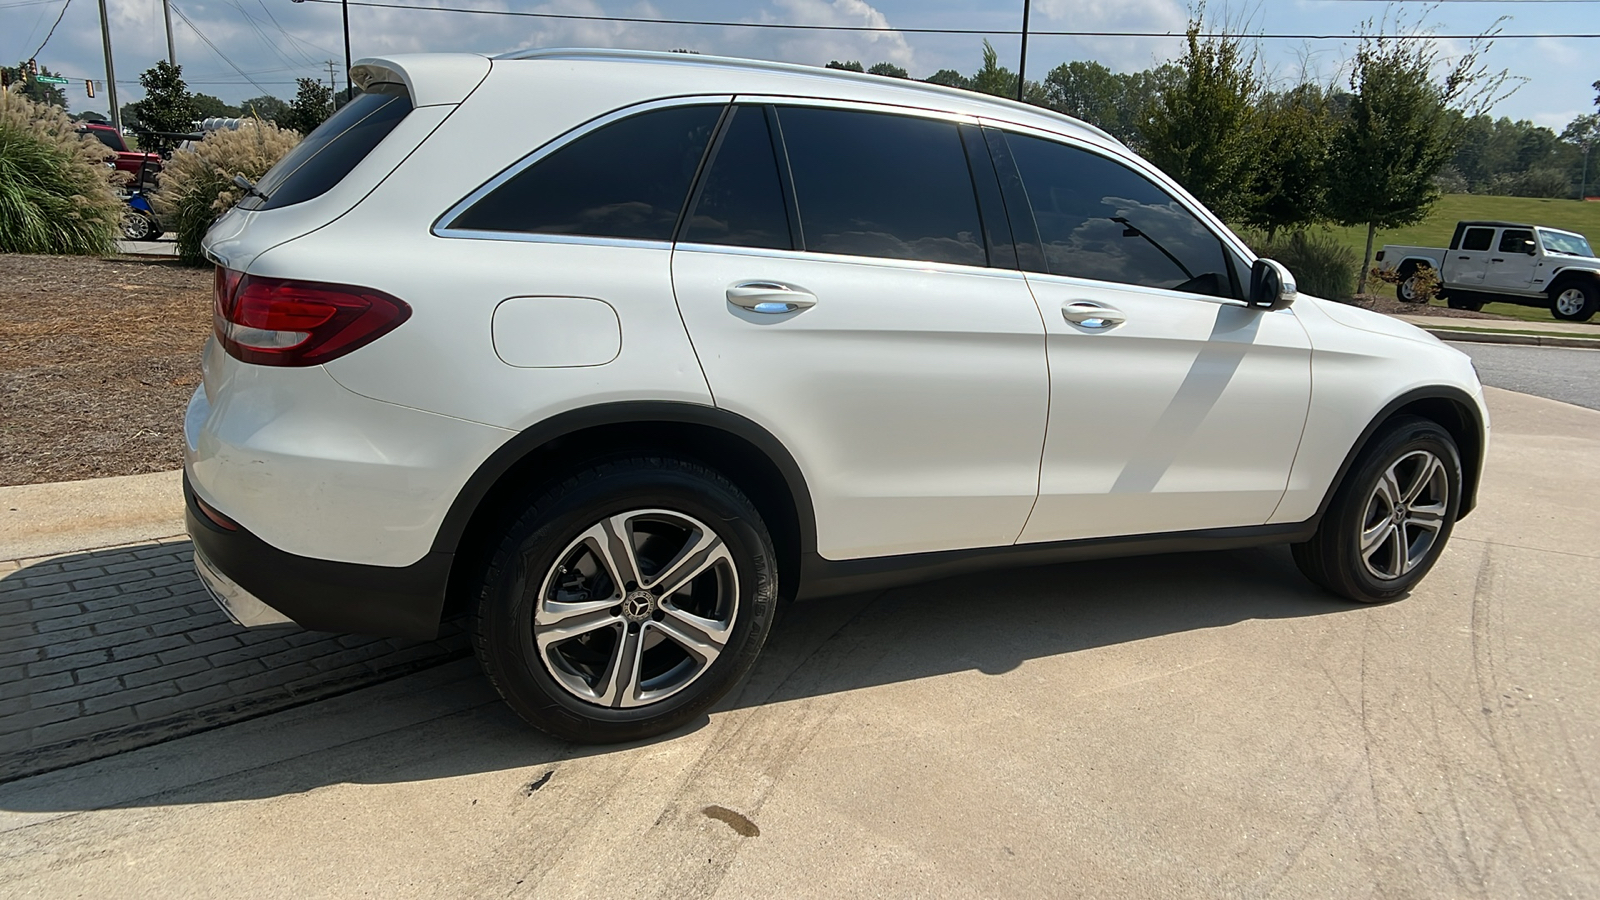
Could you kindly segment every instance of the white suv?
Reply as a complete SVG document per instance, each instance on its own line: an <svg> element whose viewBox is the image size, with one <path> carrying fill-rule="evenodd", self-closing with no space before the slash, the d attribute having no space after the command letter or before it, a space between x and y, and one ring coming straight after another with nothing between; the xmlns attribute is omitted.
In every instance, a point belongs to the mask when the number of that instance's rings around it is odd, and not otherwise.
<svg viewBox="0 0 1600 900"><path fill-rule="evenodd" d="M352 74L365 91L303 142L210 230L205 248L216 263L216 329L186 421L186 491L198 570L237 622L429 638L448 615L469 612L479 660L508 702L533 725L576 740L620 741L666 731L701 714L752 667L780 602L906 583L987 566L1289 542L1308 577L1349 600L1378 601L1402 595L1427 572L1473 499L1488 432L1481 388L1467 357L1397 320L1297 294L1287 271L1261 259L1168 177L1095 128L1032 107L916 82L775 64L639 52L543 51L506 56L418 55L362 60Z"/></svg>

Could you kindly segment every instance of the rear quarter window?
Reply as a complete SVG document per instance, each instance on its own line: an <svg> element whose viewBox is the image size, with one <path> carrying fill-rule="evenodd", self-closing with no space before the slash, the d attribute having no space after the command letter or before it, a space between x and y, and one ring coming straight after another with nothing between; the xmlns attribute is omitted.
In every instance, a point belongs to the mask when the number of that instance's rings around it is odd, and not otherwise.
<svg viewBox="0 0 1600 900"><path fill-rule="evenodd" d="M256 188L268 199L251 195L238 204L243 209L271 210L307 201L325 193L337 184L377 147L413 108L409 95L402 85L377 85L370 91L359 95L337 111L307 136L261 179Z"/></svg>

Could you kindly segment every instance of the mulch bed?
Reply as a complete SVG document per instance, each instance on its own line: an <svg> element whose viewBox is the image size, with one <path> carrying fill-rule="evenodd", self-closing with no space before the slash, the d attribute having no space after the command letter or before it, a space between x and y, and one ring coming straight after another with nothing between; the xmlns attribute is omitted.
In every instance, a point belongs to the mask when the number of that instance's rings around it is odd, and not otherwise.
<svg viewBox="0 0 1600 900"><path fill-rule="evenodd" d="M1451 309L1447 307L1428 304L1419 304L1404 303L1392 296L1365 294L1357 297L1351 304L1366 309L1387 314L1423 315L1447 318L1462 318L1513 321L1523 321L1515 317L1489 313Z"/></svg>
<svg viewBox="0 0 1600 900"><path fill-rule="evenodd" d="M183 411L200 378L200 352L211 327L211 270L184 267L166 258L115 257L107 259L0 254L0 486L171 470L181 465Z"/></svg>

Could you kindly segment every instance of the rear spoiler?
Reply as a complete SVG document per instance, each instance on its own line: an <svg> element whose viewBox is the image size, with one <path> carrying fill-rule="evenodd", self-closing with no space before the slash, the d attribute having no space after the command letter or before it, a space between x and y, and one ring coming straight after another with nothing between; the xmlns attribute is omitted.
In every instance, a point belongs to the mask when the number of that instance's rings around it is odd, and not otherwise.
<svg viewBox="0 0 1600 900"><path fill-rule="evenodd" d="M410 97L414 107L459 104L487 77L491 61L485 56L461 53L424 53L360 59L351 67L350 79L364 91L370 91L380 85L403 85Z"/></svg>

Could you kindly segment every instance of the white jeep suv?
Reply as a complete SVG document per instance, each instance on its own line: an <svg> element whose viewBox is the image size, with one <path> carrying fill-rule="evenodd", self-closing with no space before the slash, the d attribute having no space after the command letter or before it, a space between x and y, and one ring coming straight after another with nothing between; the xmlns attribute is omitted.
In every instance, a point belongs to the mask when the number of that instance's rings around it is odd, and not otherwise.
<svg viewBox="0 0 1600 900"><path fill-rule="evenodd" d="M216 264L215 333L186 420L186 491L197 569L238 623L430 638L444 617L467 612L480 662L511 706L536 727L582 741L623 741L666 731L702 714L753 666L779 603L934 578L990 565L1285 543L1310 579L1353 601L1381 601L1406 593L1429 569L1473 500L1488 433L1482 391L1467 357L1405 323L1297 294L1289 273L1251 250L1173 181L1098 129L1030 106L915 82L802 67L671 54L548 50L494 58L437 53L362 60L352 73L365 92L317 129L211 228L204 246Z"/></svg>

